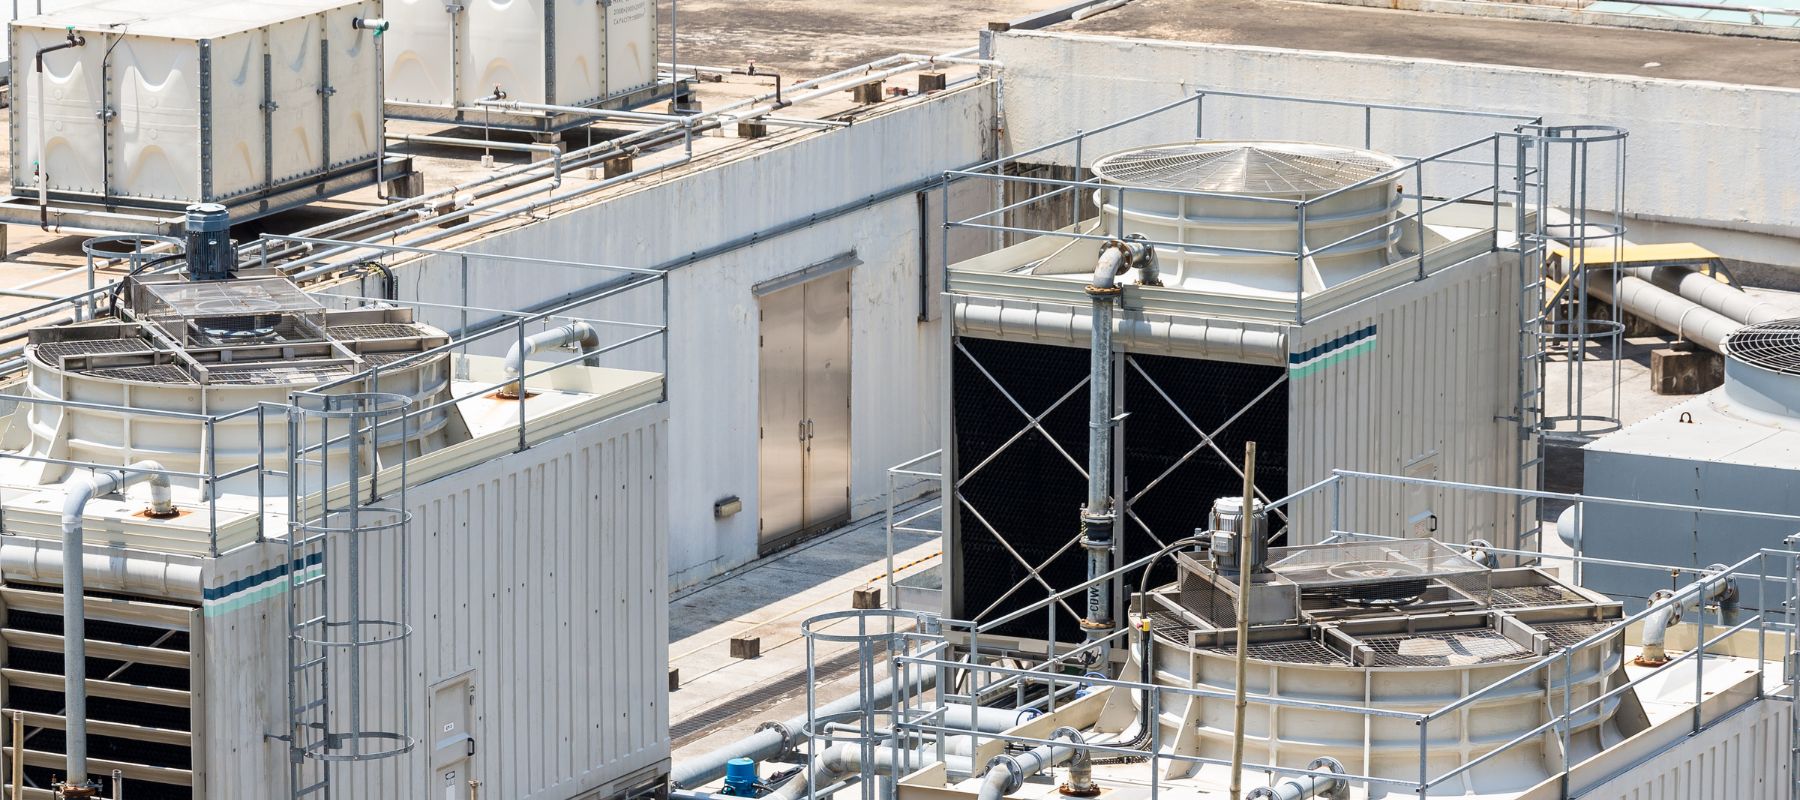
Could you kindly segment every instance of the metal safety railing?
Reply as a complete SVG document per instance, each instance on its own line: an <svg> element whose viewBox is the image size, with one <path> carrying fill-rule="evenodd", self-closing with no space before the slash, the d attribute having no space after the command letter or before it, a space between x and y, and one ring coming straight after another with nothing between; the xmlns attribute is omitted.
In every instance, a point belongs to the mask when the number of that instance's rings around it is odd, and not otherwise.
<svg viewBox="0 0 1800 800"><path fill-rule="evenodd" d="M933 489L928 489L903 508L897 498L911 497L926 484L934 485L942 480L942 471L927 468L937 464L942 451L937 450L913 458L887 469L887 487L885 517L886 557L886 595L889 608L899 608L896 574L900 567L896 562L896 533L941 536L947 524L940 517L945 506ZM938 527L925 527L934 517Z"/></svg>
<svg viewBox="0 0 1800 800"><path fill-rule="evenodd" d="M1188 254L1281 258L1294 263L1294 301L1290 317L1294 323L1306 322L1308 294L1319 304L1322 292L1305 290L1307 260L1360 247L1377 238L1410 247L1417 279L1460 262L1430 264L1423 220L1446 207L1471 202L1490 206L1492 230L1503 230L1501 211L1512 191L1519 131L1542 123L1541 117L1466 110L1345 101L1294 96L1200 89L1164 105L965 169L946 171L939 189L942 227L986 232L994 236L1017 235L1100 242L1136 234L1126 226L1127 213L1115 214L1115 229L1100 231L1098 221L1084 230L1083 199L1089 196L1123 210L1129 197L1224 200L1293 209L1296 247L1291 250L1143 239L1146 244ZM1400 157L1406 163L1339 188L1296 200L1229 192L1122 185L1084 176L1094 149L1089 141L1103 136L1114 151L1125 141L1147 146L1165 140L1165 120L1172 114L1192 112L1194 139L1207 138L1207 98L1352 109L1361 111L1362 146L1372 149L1376 140L1376 114L1443 116L1498 122L1512 129L1431 147L1424 155ZM1403 181L1394 214L1376 224L1326 243L1308 240L1308 210L1348 193L1390 181ZM989 185L995 197L990 209L967 217L951 217L950 192L973 181ZM1069 203L1069 217L1042 226L1016 221L1021 209L1053 201ZM1072 179L1027 176L1022 169L1040 162L1069 165L1075 172ZM1402 121L1394 129L1417 134L1419 127ZM942 259L949 264L948 236L944 236ZM1024 199L1006 202L1009 193L1025 195Z"/></svg>
<svg viewBox="0 0 1800 800"><path fill-rule="evenodd" d="M527 361L520 374L493 381L454 381L444 398L410 409L410 421L447 413L458 404L497 393L510 386L533 383L567 367L601 358L629 358L635 367L660 373L666 370L669 297L666 273L604 264L540 260L546 264L619 274L614 284L570 298L540 310L526 312L442 303L390 300L379 301L457 317L462 323L448 343L386 361L305 388L314 393L383 392L383 378L418 366L422 361L487 350L498 354L521 344L532 332L577 321L608 332L598 347L547 363ZM30 416L81 413L106 415L127 431L135 423L175 422L200 429L195 468L163 470L166 476L198 493L176 497L179 505L205 514L204 552L211 556L266 539L286 522L268 519L271 501L289 497L291 477L296 472L284 439L274 433L286 424L295 406L290 402L260 402L235 411L214 414L138 407L49 396L29 382L24 393L3 398L14 405L11 413ZM18 451L0 451L0 460L42 465L70 472L119 468L122 464ZM512 259L452 251L423 251L429 255L459 259L467 298L470 268L512 265ZM607 318L576 311L611 301L632 301L636 310L656 321ZM233 516L250 519L255 531L252 541L221 541L221 530ZM516 449L529 448L535 433L527 402L518 402ZM367 301L361 296L323 294L314 296L349 305ZM59 481L49 480L17 488L51 488ZM400 419L383 419L377 426L402 424ZM390 378L386 391L394 391L400 380ZM490 316L470 320L471 312ZM666 399L666 383L658 399Z"/></svg>
<svg viewBox="0 0 1800 800"><path fill-rule="evenodd" d="M1580 639L1525 662L1509 674L1481 685L1431 711L1422 712L1250 693L1246 702L1266 710L1288 708L1374 720L1405 721L1418 727L1418 774L1367 775L1246 762L1245 772L1341 779L1369 790L1425 796L1520 747L1545 747L1547 764L1566 792L1581 792L1612 776L1576 776L1579 761L1570 739L1628 693L1684 672L1693 674L1686 729L1694 734L1767 697L1765 690L1778 677L1791 701L1798 681L1792 660L1800 618L1800 534L1778 547L1755 547L1732 563L1709 568L1607 559L1576 552L1563 554L1481 547L1489 554L1533 562L1561 562L1573 569L1598 565L1640 570L1646 580L1686 580L1672 596L1655 596L1640 610L1607 623ZM900 775L946 757L945 739L966 737L980 753L982 742L1002 739L1011 747L1047 745L1051 739L984 732L976 725L950 725L949 710L962 706L974 718L975 708L1004 699L1008 707L1052 711L1074 691L1108 688L1127 691L1151 706L1148 720L1160 720L1164 703L1187 698L1233 701L1233 692L1170 683L1113 678L1089 670L1109 648L1130 646L1129 631L1122 628L1077 644L1058 642L1055 609L1064 601L1083 597L1090 587L1123 580L1161 557L1151 554L995 618L979 622L922 616L904 651L888 659L888 678L897 686L933 686L928 690L900 694L879 737L906 744L895 750ZM1328 477L1269 504L1271 510L1311 498L1330 504L1331 540L1404 538L1353 530L1343 522L1358 511L1344 506L1356 487L1416 488L1564 501L1588 507L1612 506L1638 513L1665 513L1692 520L1698 514L1800 529L1800 515L1529 490L1337 469ZM1693 647L1577 701L1569 676L1583 657L1616 647L1628 628L1676 608L1695 606ZM1524 732L1487 746L1455 766L1434 770L1430 757L1432 729L1486 698L1522 687L1542 693L1545 718ZM1162 726L1154 723L1138 740L1054 744L1147 762L1151 797L1159 797L1169 764L1229 766L1228 760L1171 752L1164 746ZM1708 665L1724 657L1743 663L1754 691L1734 698L1708 682ZM1707 598L1726 580L1756 587L1737 618L1708 608ZM1049 633L1038 653L1000 629L1031 614L1045 614ZM912 743L936 739L937 751L916 750ZM1146 664L1154 635L1140 636ZM1717 652L1730 641L1735 655ZM1448 544L1460 552L1470 545Z"/></svg>

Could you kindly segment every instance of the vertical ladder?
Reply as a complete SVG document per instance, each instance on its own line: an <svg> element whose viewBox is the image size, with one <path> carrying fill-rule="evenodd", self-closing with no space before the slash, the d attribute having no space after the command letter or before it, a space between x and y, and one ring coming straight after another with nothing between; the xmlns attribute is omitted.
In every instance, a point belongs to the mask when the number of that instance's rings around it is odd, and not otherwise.
<svg viewBox="0 0 1800 800"><path fill-rule="evenodd" d="M392 394L295 392L289 412L289 522L284 566L288 620L287 692L291 800L331 799L335 779L360 776L355 765L410 753L418 740L406 733L412 721L411 690L370 693L371 687L405 686L411 676L407 535L412 517L407 509L406 443L412 440L409 396ZM399 480L384 496L376 479L384 466ZM389 594L371 591L374 580L398 590ZM399 444L385 460L379 453L382 443Z"/></svg>
<svg viewBox="0 0 1800 800"><path fill-rule="evenodd" d="M330 613L330 586L327 569L328 533L308 531L303 522L303 505L309 487L308 475L317 475L320 486L328 486L325 454L330 432L325 420L319 420L321 431L317 445L309 445L306 421L296 408L289 411L289 520L284 578L287 582L286 605L288 627L286 687L291 798L330 798L330 762L307 755L331 750L329 708L330 686L329 658L326 649L313 643L325 639Z"/></svg>
<svg viewBox="0 0 1800 800"><path fill-rule="evenodd" d="M1541 212L1534 218L1529 215L1532 208L1542 209L1543 184L1532 137L1520 129L1516 138L1515 187L1502 193L1514 199L1515 241L1519 275L1518 298L1518 356L1516 366L1517 465L1516 486L1523 489L1541 490L1544 459L1542 433L1545 411L1544 373L1551 344L1545 334L1549 318L1545 297L1544 222ZM1515 500L1515 524L1518 535L1517 549L1534 550L1540 546L1541 526L1537 518L1537 500L1519 495Z"/></svg>

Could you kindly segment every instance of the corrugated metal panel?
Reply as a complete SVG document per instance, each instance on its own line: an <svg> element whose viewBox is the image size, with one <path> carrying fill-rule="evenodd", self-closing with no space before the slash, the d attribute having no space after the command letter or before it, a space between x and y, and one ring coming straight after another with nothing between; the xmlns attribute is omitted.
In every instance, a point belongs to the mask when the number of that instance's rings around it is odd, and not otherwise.
<svg viewBox="0 0 1800 800"><path fill-rule="evenodd" d="M381 716L404 691L412 697L411 733L422 740L411 755L375 764L339 768L332 781L346 797L424 797L431 737L426 729L428 686L473 670L475 767L486 796L513 798L566 798L597 790L604 794L667 768L666 519L667 405L658 403L409 490L408 501L415 515L411 531L412 674L402 680L391 670L374 669L365 693L375 727L393 722ZM208 617L204 716L212 797L261 797L287 782L286 747L263 736L284 729L285 607L278 594L263 602ZM279 564L286 549L270 544L263 553L224 558L209 585L221 585ZM374 581L366 602L377 608L392 606L400 583ZM394 574L391 546L364 562L365 574Z"/></svg>
<svg viewBox="0 0 1800 800"><path fill-rule="evenodd" d="M1479 258L1309 322L1288 339L1298 360L1290 364L1291 397L1289 489L1295 491L1328 476L1336 468L1501 485L1515 484L1515 423L1501 418L1511 414L1516 350L1516 290L1509 283L1506 256L1499 254ZM1436 514L1438 538L1459 543L1479 536L1509 547L1514 535L1512 501L1497 495L1434 491L1389 484L1349 482L1342 497L1342 524L1349 529L1388 535L1412 534L1412 516ZM1329 534L1331 519L1330 491L1297 504L1294 543L1317 543ZM1421 518L1418 532L1428 532L1432 521Z"/></svg>
<svg viewBox="0 0 1800 800"><path fill-rule="evenodd" d="M1697 736L1681 739L1676 745L1618 776L1580 795L1597 800L1775 800L1789 797L1789 745L1793 705L1784 699L1768 699L1721 722Z"/></svg>

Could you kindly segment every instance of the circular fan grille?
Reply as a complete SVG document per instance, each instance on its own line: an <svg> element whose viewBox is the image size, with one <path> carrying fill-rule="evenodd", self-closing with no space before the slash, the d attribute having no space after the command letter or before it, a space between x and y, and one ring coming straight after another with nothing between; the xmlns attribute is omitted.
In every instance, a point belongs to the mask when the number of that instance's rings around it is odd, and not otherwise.
<svg viewBox="0 0 1800 800"><path fill-rule="evenodd" d="M1787 374L1800 375L1800 317L1761 323L1745 327L1728 335L1725 341L1725 350L1731 357L1748 364Z"/></svg>
<svg viewBox="0 0 1800 800"><path fill-rule="evenodd" d="M1093 168L1097 176L1116 183L1155 188L1234 193L1277 194L1316 193L1334 190L1374 177L1401 166L1398 161L1376 153L1322 145L1285 143L1198 142L1154 147L1113 154L1099 160Z"/></svg>

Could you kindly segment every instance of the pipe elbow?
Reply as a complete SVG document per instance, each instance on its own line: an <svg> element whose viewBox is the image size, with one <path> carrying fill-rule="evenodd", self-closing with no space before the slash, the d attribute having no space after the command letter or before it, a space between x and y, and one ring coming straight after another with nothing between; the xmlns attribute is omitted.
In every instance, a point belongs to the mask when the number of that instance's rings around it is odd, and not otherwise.
<svg viewBox="0 0 1800 800"><path fill-rule="evenodd" d="M1075 745L1068 759L1069 776L1067 784L1060 789L1065 796L1080 797L1090 797L1099 793L1092 779L1092 765L1091 754L1085 746L1085 739L1074 727L1064 726L1056 729L1050 736L1051 740L1066 739Z"/></svg>
<svg viewBox="0 0 1800 800"><path fill-rule="evenodd" d="M1669 626L1680 619L1682 603L1669 601L1668 604L1647 616L1643 622L1641 649L1640 655L1633 661L1640 666L1660 666L1668 662L1665 646L1667 633ZM1652 593L1648 599L1651 605L1673 600L1675 593L1664 589Z"/></svg>
<svg viewBox="0 0 1800 800"><path fill-rule="evenodd" d="M73 528L77 529L81 526L86 506L93 498L110 492L119 480L118 472L109 470L96 471L93 476L77 479L66 484L64 503L61 520L62 526L65 533Z"/></svg>
<svg viewBox="0 0 1800 800"><path fill-rule="evenodd" d="M1143 271L1139 282L1145 285L1161 285L1155 263L1154 250L1141 235L1134 234L1122 239L1111 239L1102 244L1088 291L1090 295L1097 297L1116 296L1119 291L1116 277L1135 267Z"/></svg>
<svg viewBox="0 0 1800 800"><path fill-rule="evenodd" d="M978 800L1000 800L1023 785L1023 777L1017 773L1018 767L1010 756L997 756L990 764L978 791Z"/></svg>
<svg viewBox="0 0 1800 800"><path fill-rule="evenodd" d="M174 516L175 512L172 499L172 486L166 468L158 462L151 460L143 460L133 464L131 469L140 471L150 488L150 501L149 515L154 518L164 518Z"/></svg>

